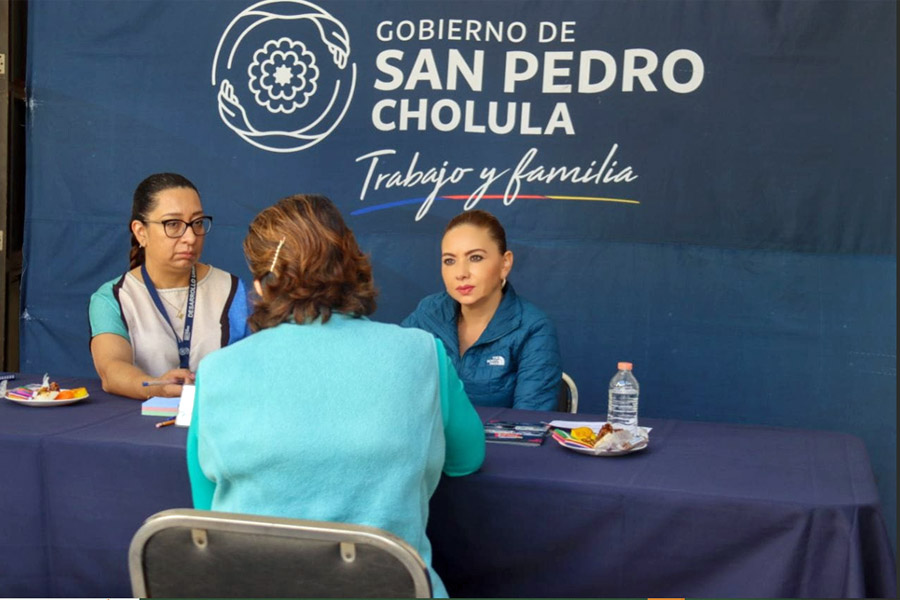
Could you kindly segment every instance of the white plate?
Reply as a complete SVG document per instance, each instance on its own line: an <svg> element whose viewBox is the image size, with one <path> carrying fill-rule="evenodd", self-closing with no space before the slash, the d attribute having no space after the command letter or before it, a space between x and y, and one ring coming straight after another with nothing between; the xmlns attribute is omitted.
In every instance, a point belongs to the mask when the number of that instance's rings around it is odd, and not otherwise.
<svg viewBox="0 0 900 600"><path fill-rule="evenodd" d="M620 456L642 450L647 448L649 444L648 442L642 442L627 450L609 451L604 451L592 448L587 448L574 445L563 444L557 440L559 444L568 449L580 453L593 456L608 457Z"/></svg>
<svg viewBox="0 0 900 600"><path fill-rule="evenodd" d="M31 406L38 406L42 407L51 406L61 406L75 403L89 397L89 395L81 396L83 397L59 400L54 399L52 400L39 400L31 399L27 400L6 395L6 399L22 405Z"/></svg>
<svg viewBox="0 0 900 600"><path fill-rule="evenodd" d="M652 428L638 427L636 431L634 431L630 440L632 446L626 450L605 450L597 448L589 448L570 440L555 436L551 430L551 437L560 445L567 449L580 453L592 456L611 457L625 455L645 449L649 444L649 433ZM593 428L594 424L585 425Z"/></svg>

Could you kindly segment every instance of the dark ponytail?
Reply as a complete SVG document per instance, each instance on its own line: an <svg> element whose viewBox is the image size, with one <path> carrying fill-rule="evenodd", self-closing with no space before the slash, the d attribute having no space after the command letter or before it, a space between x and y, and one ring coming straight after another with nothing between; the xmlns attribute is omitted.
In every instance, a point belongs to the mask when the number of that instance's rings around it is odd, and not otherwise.
<svg viewBox="0 0 900 600"><path fill-rule="evenodd" d="M145 222L148 215L156 206L158 193L169 189L180 188L189 188L200 194L194 184L184 176L173 173L157 173L147 177L138 185L134 192L131 218L129 222L129 229L134 220ZM143 249L132 231L129 259L130 263L129 269L135 268L144 263L145 257L144 249Z"/></svg>

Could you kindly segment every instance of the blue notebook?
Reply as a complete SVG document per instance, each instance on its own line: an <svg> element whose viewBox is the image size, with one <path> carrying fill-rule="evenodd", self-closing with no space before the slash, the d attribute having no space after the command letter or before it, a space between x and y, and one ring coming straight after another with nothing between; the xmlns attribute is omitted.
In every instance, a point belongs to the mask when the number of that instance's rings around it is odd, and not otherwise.
<svg viewBox="0 0 900 600"><path fill-rule="evenodd" d="M141 414L145 416L152 416L175 417L178 412L180 398L176 397L171 398L167 397L152 397L142 403Z"/></svg>

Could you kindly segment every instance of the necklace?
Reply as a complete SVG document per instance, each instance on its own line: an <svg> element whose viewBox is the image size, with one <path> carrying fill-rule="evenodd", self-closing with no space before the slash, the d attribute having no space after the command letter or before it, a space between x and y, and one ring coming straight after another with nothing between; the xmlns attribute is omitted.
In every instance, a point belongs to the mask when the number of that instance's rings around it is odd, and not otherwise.
<svg viewBox="0 0 900 600"><path fill-rule="evenodd" d="M184 313L183 308L172 302L167 299L166 296L161 294L160 297L164 301L171 307L176 311L176 318L180 319L184 319ZM185 295L185 302L187 298Z"/></svg>

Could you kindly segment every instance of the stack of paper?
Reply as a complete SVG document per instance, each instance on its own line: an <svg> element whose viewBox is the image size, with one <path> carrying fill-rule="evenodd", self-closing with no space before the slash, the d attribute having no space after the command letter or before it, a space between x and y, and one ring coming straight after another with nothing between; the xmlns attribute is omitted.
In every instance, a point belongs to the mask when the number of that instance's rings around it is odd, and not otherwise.
<svg viewBox="0 0 900 600"><path fill-rule="evenodd" d="M492 420L484 424L485 442L533 446L540 446L549 428L548 423L538 422L511 422Z"/></svg>
<svg viewBox="0 0 900 600"><path fill-rule="evenodd" d="M180 398L156 397L152 397L142 403L141 414L147 416L153 416L174 417L178 414L178 410Z"/></svg>

